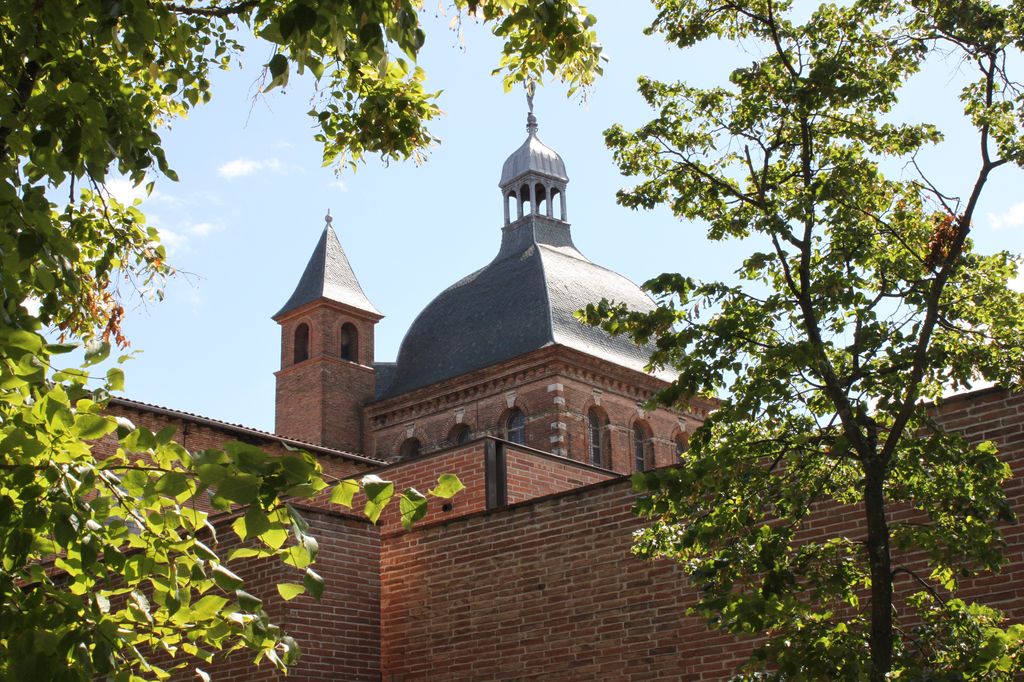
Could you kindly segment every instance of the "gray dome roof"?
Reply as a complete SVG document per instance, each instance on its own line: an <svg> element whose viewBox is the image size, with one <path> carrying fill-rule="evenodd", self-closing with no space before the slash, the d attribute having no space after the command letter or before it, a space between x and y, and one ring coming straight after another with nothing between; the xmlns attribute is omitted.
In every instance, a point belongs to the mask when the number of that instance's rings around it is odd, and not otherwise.
<svg viewBox="0 0 1024 682"><path fill-rule="evenodd" d="M550 345L562 345L642 372L652 349L638 347L625 337L612 337L600 329L584 325L574 318L574 312L604 298L623 303L635 310L652 311L655 303L636 285L621 275L588 261L572 244L568 224L532 214L504 230L501 250L491 263L454 284L435 298L416 318L401 344L393 379L380 397L393 396L501 362Z"/></svg>
<svg viewBox="0 0 1024 682"><path fill-rule="evenodd" d="M546 145L531 131L524 143L504 161L499 187L504 187L521 176L531 172L550 177L563 182L567 182L568 178L563 160L556 152Z"/></svg>

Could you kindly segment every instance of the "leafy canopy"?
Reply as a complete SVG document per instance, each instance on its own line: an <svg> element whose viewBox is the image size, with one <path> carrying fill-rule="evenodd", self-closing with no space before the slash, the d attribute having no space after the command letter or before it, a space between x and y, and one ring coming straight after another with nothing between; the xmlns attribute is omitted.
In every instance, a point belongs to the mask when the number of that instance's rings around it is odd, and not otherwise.
<svg viewBox="0 0 1024 682"><path fill-rule="evenodd" d="M246 647L283 668L297 655L297 644L269 621L259 601L230 567L240 558L276 558L296 568L302 581L278 586L285 600L305 591L319 597L324 583L311 568L318 546L291 500L326 494L333 503L350 506L360 488L371 520L397 495L403 524L423 518L428 496L451 497L462 484L446 476L427 496L411 489L397 494L393 483L374 477L339 482L327 480L314 458L298 451L275 457L243 443L227 443L223 448L188 453L167 430L156 433L113 418L103 410L110 393L124 387L121 367L92 378L89 368L126 341L120 330L127 295L157 296L170 270L156 234L136 207L119 204L103 187L114 170L138 184L150 177L176 178L161 145L160 129L211 97L209 71L230 68L240 52L239 31L250 30L275 46L265 69L264 90L283 86L292 72L312 71L318 94L312 112L327 164L357 163L366 154L417 160L434 140L426 126L438 114L437 93L428 92L415 58L426 37L419 23L420 0L84 0L76 2L5 0L0 9L0 394L0 678L64 680L163 678L187 656L207 661L218 651ZM552 75L575 87L588 86L600 69L592 17L573 0L454 0L455 15L480 18L505 42L498 69L508 87ZM237 511L232 531L248 544L227 554L219 550L213 513ZM61 357L79 343L86 345L86 367L60 369ZM49 344L43 332L56 328L67 343ZM110 454L97 455L98 438Z"/></svg>
<svg viewBox="0 0 1024 682"><path fill-rule="evenodd" d="M683 49L712 38L737 42L756 59L732 72L728 83L711 89L641 78L638 89L657 115L634 132L614 125L605 135L621 171L640 180L619 194L620 204L638 209L666 205L681 219L705 220L710 241L741 240L751 248L732 282L703 282L678 274L663 274L645 285L659 300L657 311L642 315L605 301L585 311L589 321L658 345L651 364L675 368L679 376L657 399L674 406L693 394L725 395L676 468L635 476L637 488L650 492L637 506L653 523L637 537L636 553L681 561L699 590L694 611L729 633L765 635L740 677L791 679L1010 679L1022 666L1022 625L1007 626L996 611L955 598L960 580L1004 563L998 521L1012 518L1001 484L1011 473L992 443L971 442L943 427L927 400L980 379L1020 388L1024 369L1024 297L1006 286L1018 270L1014 255L976 253L969 234L990 174L1024 163L1024 97L1015 77L1024 44L1024 2L858 0L795 10L786 0L655 0L657 16L649 30ZM945 58L972 73L959 101L975 140L976 157L956 160L958 186L939 188L917 161L916 153L944 138L934 124L899 121L893 113L905 82L925 65ZM825 519L853 516L857 530L821 531Z"/></svg>

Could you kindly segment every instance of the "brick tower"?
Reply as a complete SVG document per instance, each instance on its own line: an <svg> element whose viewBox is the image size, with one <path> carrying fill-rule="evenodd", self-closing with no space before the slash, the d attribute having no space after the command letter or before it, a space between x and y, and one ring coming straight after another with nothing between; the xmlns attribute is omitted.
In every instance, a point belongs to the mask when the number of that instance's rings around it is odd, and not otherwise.
<svg viewBox="0 0 1024 682"><path fill-rule="evenodd" d="M276 432L281 435L332 448L357 453L364 452L363 405L375 397L374 327L382 317L365 295L338 240L328 213L324 230L291 297L272 318L281 326L281 369L276 372Z"/></svg>

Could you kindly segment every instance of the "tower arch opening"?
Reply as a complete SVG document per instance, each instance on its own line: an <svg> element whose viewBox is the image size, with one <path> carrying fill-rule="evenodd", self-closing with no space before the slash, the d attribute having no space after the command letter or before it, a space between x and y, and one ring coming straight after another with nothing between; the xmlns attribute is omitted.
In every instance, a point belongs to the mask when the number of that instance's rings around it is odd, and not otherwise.
<svg viewBox="0 0 1024 682"><path fill-rule="evenodd" d="M303 322L296 327L293 340L293 363L296 364L304 361L308 359L310 354L310 329L308 324Z"/></svg>
<svg viewBox="0 0 1024 682"><path fill-rule="evenodd" d="M341 326L340 335L340 355L341 359L354 362L358 362L359 354L359 336L357 328L351 322L346 322Z"/></svg>

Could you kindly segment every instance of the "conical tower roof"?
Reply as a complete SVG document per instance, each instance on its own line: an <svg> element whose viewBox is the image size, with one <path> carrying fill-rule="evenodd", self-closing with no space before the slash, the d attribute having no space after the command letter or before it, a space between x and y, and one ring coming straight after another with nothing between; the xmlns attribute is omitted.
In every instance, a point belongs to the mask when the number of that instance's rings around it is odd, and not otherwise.
<svg viewBox="0 0 1024 682"><path fill-rule="evenodd" d="M325 227L317 244L294 291L286 303L272 318L276 319L289 312L309 303L322 299L337 302L378 316L382 316L365 295L332 226L332 217L328 214Z"/></svg>

